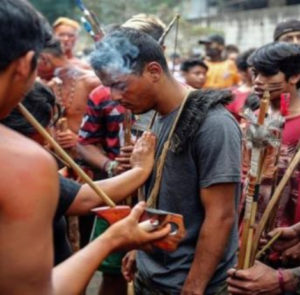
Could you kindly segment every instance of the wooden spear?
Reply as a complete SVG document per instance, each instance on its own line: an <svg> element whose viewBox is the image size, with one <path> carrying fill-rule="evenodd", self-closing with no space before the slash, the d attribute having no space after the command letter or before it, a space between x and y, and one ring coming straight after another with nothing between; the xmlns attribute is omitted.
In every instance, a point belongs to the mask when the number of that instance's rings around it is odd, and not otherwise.
<svg viewBox="0 0 300 295"><path fill-rule="evenodd" d="M176 14L167 27L164 31L160 38L159 37L158 43L161 45L163 45L164 40L166 36L172 28L175 22L180 19L180 14Z"/></svg>
<svg viewBox="0 0 300 295"><path fill-rule="evenodd" d="M130 110L128 109L126 109L124 115L124 142L125 146L132 144L131 143L131 136L132 118L132 114Z"/></svg>
<svg viewBox="0 0 300 295"><path fill-rule="evenodd" d="M259 189L263 159L263 152L262 147L258 147L254 144L252 149L251 158L251 166L249 174L249 181L246 200L245 210L243 222L243 229L241 245L238 260L238 269L244 269L249 268L252 259L251 258L253 240L255 219L257 208L257 200ZM257 122L258 127L263 126L267 112L268 111L270 95L268 91L265 91L264 95L261 101L260 106Z"/></svg>
<svg viewBox="0 0 300 295"><path fill-rule="evenodd" d="M267 206L267 207L262 217L257 226L254 238L253 249L254 253L255 252L257 251L259 242L261 235L263 232L271 214L273 210L276 206L280 199L282 193L286 185L293 173L300 161L300 149L299 149L292 160L291 161L284 175L277 186L271 199Z"/></svg>
<svg viewBox="0 0 300 295"><path fill-rule="evenodd" d="M131 137L132 119L132 114L130 110L128 109L126 109L124 115L124 145L126 146L131 145ZM131 206L132 206L132 196L128 196L125 201L126 205Z"/></svg>
<svg viewBox="0 0 300 295"><path fill-rule="evenodd" d="M80 176L82 180L86 182L104 202L107 206L114 207L116 206L114 202L110 199L102 189L95 185L95 184L91 179L76 163L60 146L51 136L45 129L31 114L20 102L18 108L23 115L34 127L45 139L55 150L58 155L65 161L69 164L74 171Z"/></svg>

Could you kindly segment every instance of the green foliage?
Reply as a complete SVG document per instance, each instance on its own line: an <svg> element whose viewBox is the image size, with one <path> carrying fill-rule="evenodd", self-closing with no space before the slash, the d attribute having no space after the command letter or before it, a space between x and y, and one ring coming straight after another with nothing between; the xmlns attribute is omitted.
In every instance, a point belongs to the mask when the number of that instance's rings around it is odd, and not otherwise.
<svg viewBox="0 0 300 295"><path fill-rule="evenodd" d="M57 1L49 0L29 0L38 10L42 12L51 23L58 17L61 16L74 17L75 1L73 0L55 0Z"/></svg>

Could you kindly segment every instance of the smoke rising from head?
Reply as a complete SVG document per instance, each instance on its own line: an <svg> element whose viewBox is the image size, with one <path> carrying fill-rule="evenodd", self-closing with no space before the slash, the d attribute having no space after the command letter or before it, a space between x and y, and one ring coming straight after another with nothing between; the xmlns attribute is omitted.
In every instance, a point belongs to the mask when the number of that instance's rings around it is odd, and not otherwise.
<svg viewBox="0 0 300 295"><path fill-rule="evenodd" d="M104 39L96 45L96 49L91 55L91 64L96 73L109 73L110 76L115 75L123 75L130 74L141 75L145 68L146 64L153 62L157 62L168 76L169 74L167 63L162 49L158 42L149 35L134 29L126 28L120 28L107 35Z"/></svg>
<svg viewBox="0 0 300 295"><path fill-rule="evenodd" d="M93 68L96 72L100 72L104 70L110 73L122 74L131 74L135 65L136 59L139 54L139 49L129 41L126 37L121 34L113 34L105 38L99 43L96 45L96 49L92 53L90 57L90 61Z"/></svg>

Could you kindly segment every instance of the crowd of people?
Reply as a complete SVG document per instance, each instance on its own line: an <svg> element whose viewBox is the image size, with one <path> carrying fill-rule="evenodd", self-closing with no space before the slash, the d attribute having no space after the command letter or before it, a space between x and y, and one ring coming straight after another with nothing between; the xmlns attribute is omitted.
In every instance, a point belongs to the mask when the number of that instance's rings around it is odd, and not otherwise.
<svg viewBox="0 0 300 295"><path fill-rule="evenodd" d="M276 24L273 42L241 52L236 45L227 45L223 36L214 33L194 42L204 48L204 55L184 58L174 52L169 60L165 55L166 48L161 39L167 26L154 15L138 14L119 25L114 25L96 45L90 55L89 64L76 56L75 48L80 28L78 21L60 16L52 25L26 0L1 0L0 5L0 155L2 166L0 173L0 294L58 294L67 295L83 294L96 269L103 273L98 295L202 295L251 294L255 295L298 294L300 287L300 164L296 167L281 193L279 202L260 241L262 247L275 236L279 236L270 249L251 266L239 268L236 261L243 243L243 215L247 213L248 190L251 185L254 153L248 137L256 131L261 101L268 95L269 105L265 121L269 124L258 140L265 147L259 183L256 187L258 209L254 222L259 223L277 186L285 176L298 151L300 138L300 20L289 20ZM113 202L133 206L130 215L111 226L91 213L92 209L107 204L56 153L45 139L23 116L18 106L20 102L83 169ZM186 233L174 252L153 245L158 241L172 236L174 228L169 224L148 233L138 224L147 206L183 216ZM126 287L132 281L133 290Z"/></svg>

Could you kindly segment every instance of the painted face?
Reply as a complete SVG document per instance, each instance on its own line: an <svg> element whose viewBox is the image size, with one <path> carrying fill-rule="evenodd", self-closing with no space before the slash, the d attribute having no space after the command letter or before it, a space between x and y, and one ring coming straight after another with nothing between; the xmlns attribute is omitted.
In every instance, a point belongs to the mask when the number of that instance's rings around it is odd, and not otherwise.
<svg viewBox="0 0 300 295"><path fill-rule="evenodd" d="M278 40L278 41L282 42L286 42L296 44L300 44L300 31L296 32L290 32L282 35Z"/></svg>
<svg viewBox="0 0 300 295"><path fill-rule="evenodd" d="M207 70L203 67L199 66L195 66L191 68L190 69L188 72L183 73L184 76L187 84L191 86L196 89L198 89L202 88L206 80L206 76Z"/></svg>
<svg viewBox="0 0 300 295"><path fill-rule="evenodd" d="M77 38L77 30L74 28L68 25L59 25L59 26L55 28L55 36L60 40L62 48L65 53L68 52L72 51L75 45Z"/></svg>
<svg viewBox="0 0 300 295"><path fill-rule="evenodd" d="M275 75L268 76L264 75L263 74L258 72L254 69L251 70L252 74L252 79L254 87L254 92L259 98L263 98L264 91L268 89L270 92L270 99L273 100L278 99L280 98L280 94L284 92L289 92L289 83L286 81L285 76L282 72L280 72Z"/></svg>
<svg viewBox="0 0 300 295"><path fill-rule="evenodd" d="M119 102L123 106L128 109L130 109L133 113L138 114L144 113L155 107L155 105L152 85L149 80L146 74L138 75L133 74L127 75L113 75L106 73L98 73L99 76L102 82L106 87L110 87L112 99Z"/></svg>
<svg viewBox="0 0 300 295"><path fill-rule="evenodd" d="M42 53L39 58L38 60L38 64L37 68L38 72L38 76L43 79L48 81L52 79L54 74L55 67L51 61L51 56L50 54Z"/></svg>

